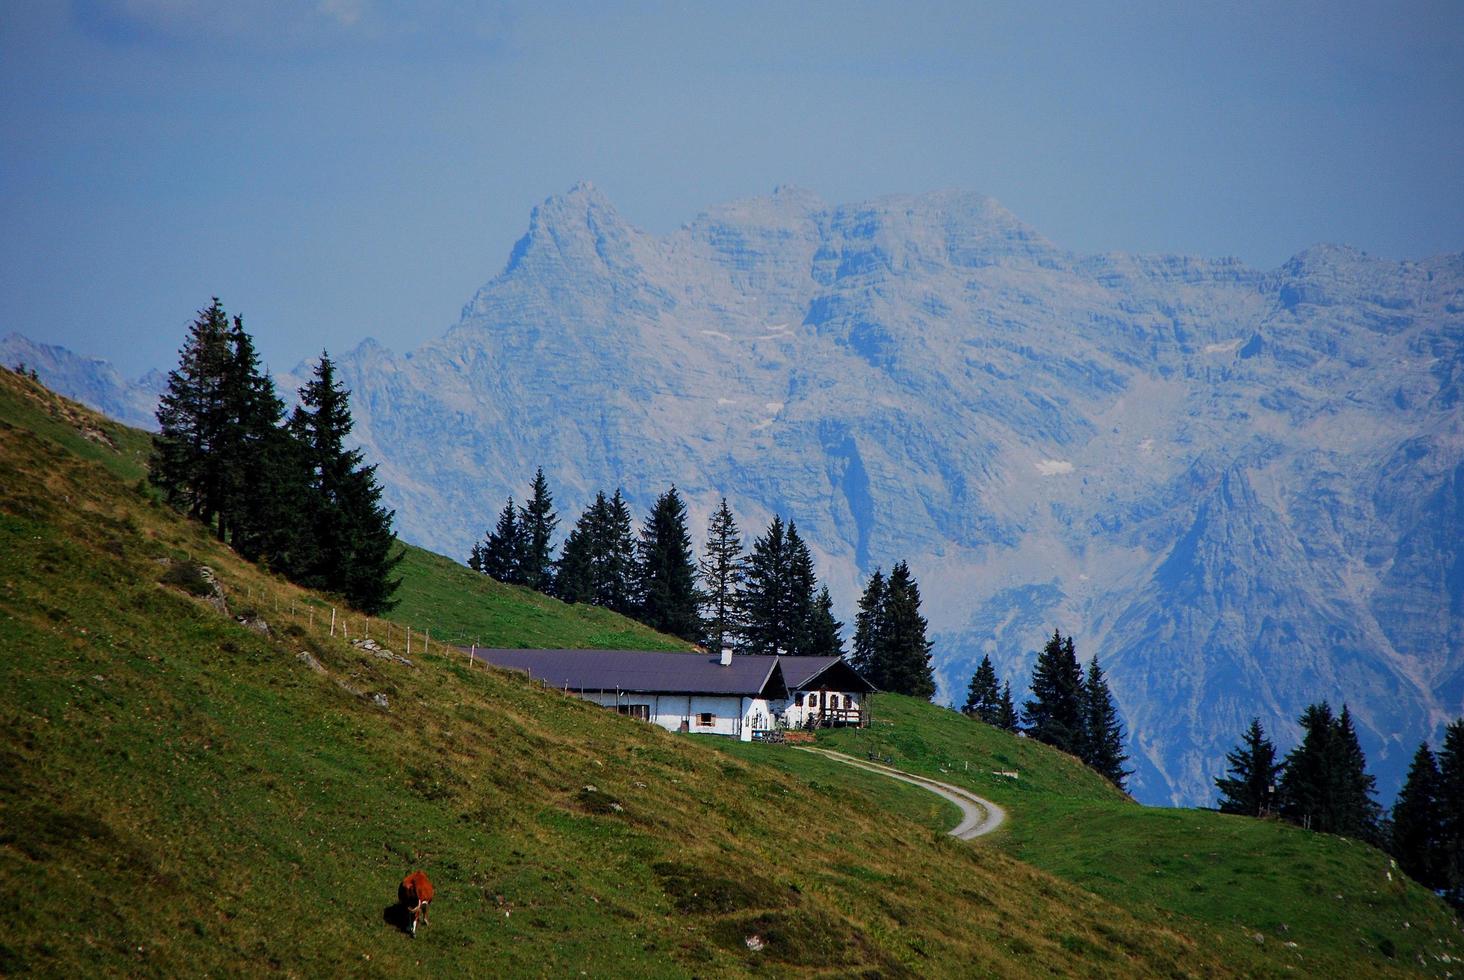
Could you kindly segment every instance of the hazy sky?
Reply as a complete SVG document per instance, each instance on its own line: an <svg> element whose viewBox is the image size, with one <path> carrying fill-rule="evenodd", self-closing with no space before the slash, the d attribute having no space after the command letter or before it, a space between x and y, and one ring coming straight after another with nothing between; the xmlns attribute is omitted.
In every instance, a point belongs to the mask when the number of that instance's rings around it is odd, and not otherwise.
<svg viewBox="0 0 1464 980"><path fill-rule="evenodd" d="M341 352L369 334L402 351L442 332L477 287L498 272L538 201L589 178L639 227L668 232L711 205L797 183L836 203L954 186L989 193L1053 241L1075 249L1232 255L1268 268L1316 241L1348 243L1396 259L1464 249L1464 2L1359 3L977 3L562 4L107 0L52 4L0 1L0 334L13 330L111 360L128 374L172 365L187 321L215 293L244 318L276 370L327 347Z"/></svg>

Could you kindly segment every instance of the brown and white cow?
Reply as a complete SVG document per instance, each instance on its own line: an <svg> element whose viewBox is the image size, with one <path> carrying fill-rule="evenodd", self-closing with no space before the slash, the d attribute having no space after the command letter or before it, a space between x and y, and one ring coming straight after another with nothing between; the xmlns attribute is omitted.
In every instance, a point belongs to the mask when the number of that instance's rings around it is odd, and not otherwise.
<svg viewBox="0 0 1464 980"><path fill-rule="evenodd" d="M403 879L399 887L399 901L402 907L412 914L410 933L415 936L419 921L425 925L428 921L427 913L428 907L434 896L434 889L426 874L421 871L414 871Z"/></svg>

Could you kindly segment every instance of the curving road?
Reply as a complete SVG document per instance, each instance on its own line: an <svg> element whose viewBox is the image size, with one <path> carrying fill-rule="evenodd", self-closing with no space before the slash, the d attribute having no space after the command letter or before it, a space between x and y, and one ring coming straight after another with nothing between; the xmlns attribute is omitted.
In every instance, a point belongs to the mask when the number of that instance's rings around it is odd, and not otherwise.
<svg viewBox="0 0 1464 980"><path fill-rule="evenodd" d="M801 750L816 753L841 762L921 787L954 803L962 811L963 819L949 834L963 840L970 840L994 831L1006 820L1006 813L1001 807L960 787L907 773L879 763L871 762L827 749L799 746Z"/></svg>

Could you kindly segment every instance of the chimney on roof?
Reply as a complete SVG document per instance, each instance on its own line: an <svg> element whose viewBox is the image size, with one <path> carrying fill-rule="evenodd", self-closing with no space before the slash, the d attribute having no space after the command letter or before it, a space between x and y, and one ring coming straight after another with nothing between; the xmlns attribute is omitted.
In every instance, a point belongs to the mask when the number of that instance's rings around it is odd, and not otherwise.
<svg viewBox="0 0 1464 980"><path fill-rule="evenodd" d="M731 646L722 646L720 661L721 666L730 666L732 661L733 651Z"/></svg>

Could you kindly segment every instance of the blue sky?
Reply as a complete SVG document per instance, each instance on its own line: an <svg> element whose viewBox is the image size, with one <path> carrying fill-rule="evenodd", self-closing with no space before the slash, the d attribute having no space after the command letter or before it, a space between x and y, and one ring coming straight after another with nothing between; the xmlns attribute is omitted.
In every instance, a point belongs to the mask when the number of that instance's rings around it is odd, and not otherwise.
<svg viewBox="0 0 1464 980"><path fill-rule="evenodd" d="M1464 250L1464 3L1444 2L1330 3L576 4L81 0L71 4L4 4L0 14L0 328L112 360L128 374L171 365L191 314L216 293L245 320L276 370L328 347L342 351L369 334L402 351L442 332L476 288L500 270L534 203L591 179L634 224L669 232L711 205L796 183L835 203L953 186L989 193L1056 243L1076 249L1231 255L1270 268L1313 242L1342 242L1397 259Z"/></svg>

